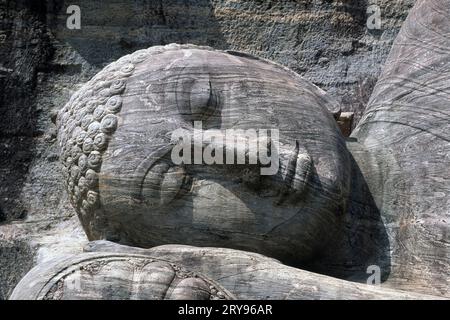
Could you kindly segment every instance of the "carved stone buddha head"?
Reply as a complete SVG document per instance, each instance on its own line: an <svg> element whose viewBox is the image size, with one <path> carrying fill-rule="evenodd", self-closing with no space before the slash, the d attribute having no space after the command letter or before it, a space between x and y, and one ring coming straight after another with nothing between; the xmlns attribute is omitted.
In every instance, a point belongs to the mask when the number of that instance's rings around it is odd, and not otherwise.
<svg viewBox="0 0 450 320"><path fill-rule="evenodd" d="M170 244L228 247L261 253L292 264L304 262L331 239L345 208L349 192L350 166L349 154L333 116L339 113L339 108L324 92L293 72L274 63L236 52L226 52L189 45L169 45L139 51L124 57L108 66L77 92L60 112L58 119L61 154L69 194L89 239L107 239L126 244L143 247Z"/></svg>

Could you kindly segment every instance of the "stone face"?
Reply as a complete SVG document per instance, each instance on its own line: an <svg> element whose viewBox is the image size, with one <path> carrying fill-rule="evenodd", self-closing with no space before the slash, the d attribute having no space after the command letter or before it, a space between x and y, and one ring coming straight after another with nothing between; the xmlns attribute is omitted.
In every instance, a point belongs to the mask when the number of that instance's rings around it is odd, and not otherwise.
<svg viewBox="0 0 450 320"><path fill-rule="evenodd" d="M60 148L69 194L90 239L114 239L119 242L145 247L171 243L228 247L260 252L292 264L306 261L326 243L344 212L349 189L349 155L332 113L339 114L338 105L321 90L289 70L270 62L236 52L223 52L191 45L173 45L140 51L124 57L104 69L75 94L59 114L58 121ZM274 172L266 176L261 175L262 164L250 164L248 159L240 166L235 158L229 163L208 164L204 161L176 164L171 153L176 145L171 136L181 128L194 136L196 123L201 122L202 130L218 130L226 135L228 130L253 130L260 136L259 130L277 130L279 137L271 137ZM224 141L225 146L215 152L234 152L237 157L241 149L249 156L248 137L243 135L241 140ZM199 148L202 155L211 142L203 133L205 142L189 141L189 150ZM101 148L97 147L91 137L101 134L105 143Z"/></svg>
<svg viewBox="0 0 450 320"><path fill-rule="evenodd" d="M12 300L149 300L163 300L167 299L176 300L184 299L193 300L230 300L234 298L228 291L213 281L201 275L183 269L171 263L146 256L129 254L92 253L79 256L72 256L58 259L36 267L27 274L17 286L11 296Z"/></svg>
<svg viewBox="0 0 450 320"><path fill-rule="evenodd" d="M249 52L278 62L289 67L325 89L342 102L344 111L355 110L355 126L363 111L396 34L413 1L377 1L382 13L383 26L381 31L370 31L365 28L364 12L371 1L190 1L184 1L182 5L177 1L141 1L132 6L127 1L79 1L86 24L78 31L68 30L65 26L67 16L65 10L70 1L31 1L22 0L0 2L1 29L0 34L0 88L0 107L4 121L0 122L0 222L0 299L7 298L18 281L32 265L63 253L78 252L86 240L65 192L61 192L64 184L58 162L54 115L72 94L109 62L138 49L174 42L198 44ZM315 266L304 266L310 270L352 280L365 281L367 265L380 264L386 270L385 285L440 295L448 294L448 253L446 225L448 209L445 190L448 184L445 168L447 150L441 139L419 144L410 142L415 135L423 142L424 133L409 132L413 126L398 128L412 114L420 114L410 105L400 117L398 106L405 104L405 96L393 99L386 89L389 85L387 80L356 136L363 144L348 143L359 166L352 166L352 189L360 191L351 193L349 213L344 217L343 236ZM415 119L414 126L436 134L436 127L446 127L438 117ZM93 137L87 148L97 146L102 150L107 140L101 135ZM419 77L421 85L412 86L428 88L426 84L430 82ZM413 51L423 58L429 52ZM383 115L372 122L370 114ZM81 163L88 164L87 157L80 156ZM387 111L377 108L382 105L391 107ZM433 105L433 114L442 107ZM419 164L432 155L432 160ZM387 96L385 105L379 101ZM391 126L397 133L391 136ZM103 116L99 110L94 116ZM87 178L80 177L83 185ZM393 255L390 261L391 244Z"/></svg>

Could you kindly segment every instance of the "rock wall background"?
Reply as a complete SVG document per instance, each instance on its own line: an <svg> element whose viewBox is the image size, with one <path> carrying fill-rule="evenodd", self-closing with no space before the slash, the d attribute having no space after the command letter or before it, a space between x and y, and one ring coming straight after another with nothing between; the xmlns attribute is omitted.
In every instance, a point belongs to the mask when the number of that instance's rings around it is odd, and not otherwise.
<svg viewBox="0 0 450 320"><path fill-rule="evenodd" d="M244 51L276 61L291 68L330 93L341 102L344 111L355 111L357 122L363 110L396 35L414 0L295 0L289 1L253 0L248 1L238 0L136 0L132 1L118 0L103 1L81 0L58 1L54 0L0 0L0 281L0 299L6 299L17 282L35 264L60 253L78 251L86 240L73 210L68 203L60 173L56 143L55 115L75 90L107 64L123 55L142 48L174 42L212 46L216 48ZM367 30L367 6L375 3L381 8L383 25L380 31ZM66 26L66 8L73 3L81 7L81 30L69 30Z"/></svg>

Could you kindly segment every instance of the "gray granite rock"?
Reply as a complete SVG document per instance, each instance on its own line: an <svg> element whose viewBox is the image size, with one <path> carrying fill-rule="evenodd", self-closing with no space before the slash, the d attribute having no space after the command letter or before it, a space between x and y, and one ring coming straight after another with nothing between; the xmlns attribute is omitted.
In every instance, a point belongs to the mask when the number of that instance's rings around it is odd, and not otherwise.
<svg viewBox="0 0 450 320"><path fill-rule="evenodd" d="M187 246L164 246L147 249L123 246L104 241L91 242L85 249L87 253L69 258L62 258L35 268L23 279L13 292L11 299L89 299L96 298L155 299L177 293L176 282L156 280L173 276L172 266L177 265L204 275L197 279L211 283L210 289L203 290L215 293L216 297L258 300L321 299L384 299L388 300L407 299L421 300L441 298L403 291L399 291L371 285L357 284L285 266L277 261L260 255L242 251L218 248L199 248ZM148 263L145 267L131 270L130 265ZM168 293L162 295L157 292L167 292L166 284L172 283ZM152 268L159 260L168 262L158 262L157 268ZM189 298L201 298L190 295ZM187 296L178 296L179 299Z"/></svg>
<svg viewBox="0 0 450 320"><path fill-rule="evenodd" d="M233 248L258 252L295 265L308 261L333 239L334 232L346 210L350 177L350 157L333 115L340 113L339 106L320 89L289 70L276 64L237 52L224 52L197 46L172 44L138 51L111 64L82 87L59 113L58 127L63 169L69 195L90 240L111 239L118 242L146 248L169 243ZM274 129L266 145L271 153L270 163L261 163L261 146L255 146L260 152L251 164L251 138L246 130L254 130L256 143L263 143L263 135ZM178 145L178 135L174 140L173 135L181 129L189 140L184 163L178 163L173 157ZM211 147L211 139L206 136L209 129L218 140L221 133L223 146ZM207 148L213 148L218 161L206 165ZM240 136L225 137L231 130L241 130ZM246 157L243 164L238 163L239 153ZM200 149L201 159L195 159L196 148ZM274 169L266 175L262 174L269 167ZM202 134L200 138L194 137L196 130ZM227 158L230 151L234 154L231 160Z"/></svg>
<svg viewBox="0 0 450 320"><path fill-rule="evenodd" d="M369 102L368 109L353 135L364 150L365 156L360 158L361 166L367 168L365 174L372 195L381 213L389 238L391 262L391 269L388 282L393 287L449 297L450 261L450 172L449 168L450 152L450 92L449 88L450 78L450 0L421 0L416 3L395 42L381 77Z"/></svg>
<svg viewBox="0 0 450 320"><path fill-rule="evenodd" d="M63 181L57 159L55 137L54 114L84 82L97 73L102 66L123 55L148 46L173 42L186 42L248 52L277 61L293 69L325 89L342 102L342 110L355 110L357 123L393 40L413 1L378 1L383 14L383 28L380 32L367 30L363 13L370 2L349 1L341 5L335 2L286 2L282 4L269 1L188 1L184 6L175 1L164 2L144 1L132 7L126 1L115 1L105 9L98 1L80 1L86 23L80 32L66 30L65 25L67 2L9 1L0 3L0 15L3 23L0 35L6 34L6 41L0 45L2 64L0 69L1 97L1 110L8 120L0 123L1 156L0 217L0 255L6 262L0 264L0 298L6 298L20 278L34 265L63 254L80 252L86 240L66 194L62 193ZM445 189L448 184L443 160L449 152L442 140L424 140L425 131L415 134L424 128L434 134L442 120L444 130L446 121L434 116L417 118L414 131L410 123L407 131L400 123L411 114L418 115L426 110L400 113L399 109L378 110L386 96L388 106L411 104L415 98L406 104L402 93L395 100L386 90L388 79L372 100L373 107L355 136L361 143L348 143L357 164L352 164L352 188L361 190L356 194L351 192L349 215L345 215L342 236L316 264L304 265L305 269L355 281L365 282L367 265L376 264L382 266L384 285L439 295L448 295L448 244L446 227L448 211ZM441 107L434 99L431 104L432 114L439 114ZM384 175L373 169L375 164L388 169ZM421 82L412 87L418 88L432 80L419 78ZM401 143L418 136L421 143ZM375 122L370 121L371 113L381 117ZM401 171L410 162L416 163L407 171ZM417 56L426 57L426 52L416 51ZM429 92L446 92L436 87ZM389 122L385 129L379 125ZM424 160L431 154L433 160ZM410 191L398 193L398 189Z"/></svg>
<svg viewBox="0 0 450 320"><path fill-rule="evenodd" d="M170 262L142 255L128 254L92 253L78 256L74 255L58 258L33 268L21 281L15 289L10 298L14 300L150 300L230 300L235 298L228 291L215 282L199 274L182 268Z"/></svg>

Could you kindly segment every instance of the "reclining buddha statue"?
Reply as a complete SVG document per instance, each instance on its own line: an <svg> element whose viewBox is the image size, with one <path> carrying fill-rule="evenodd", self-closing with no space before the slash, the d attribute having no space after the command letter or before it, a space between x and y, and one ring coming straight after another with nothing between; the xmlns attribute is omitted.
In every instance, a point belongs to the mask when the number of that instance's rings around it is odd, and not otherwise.
<svg viewBox="0 0 450 320"><path fill-rule="evenodd" d="M339 105L322 90L285 67L245 53L188 45L155 46L123 57L106 67L74 94L58 115L58 138L67 191L90 242L83 254L61 257L36 267L25 276L13 292L11 299L305 299L328 298L364 299L379 298L392 299L449 297L449 201L450 73L450 1L446 0L417 1L398 37L363 117L350 138L344 138L337 125L341 110ZM379 286L368 286L371 270L379 273Z"/></svg>

